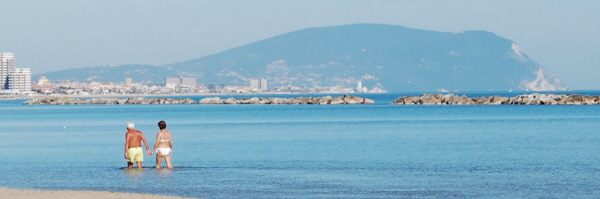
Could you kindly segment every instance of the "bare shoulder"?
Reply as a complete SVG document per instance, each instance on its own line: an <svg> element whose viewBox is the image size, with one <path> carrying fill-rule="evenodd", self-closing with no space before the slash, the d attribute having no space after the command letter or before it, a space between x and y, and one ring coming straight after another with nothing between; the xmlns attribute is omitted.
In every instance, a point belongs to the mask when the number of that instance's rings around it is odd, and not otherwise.
<svg viewBox="0 0 600 199"><path fill-rule="evenodd" d="M140 137L144 135L143 134L141 131L137 130L131 130L133 131L128 131L126 132L126 136Z"/></svg>

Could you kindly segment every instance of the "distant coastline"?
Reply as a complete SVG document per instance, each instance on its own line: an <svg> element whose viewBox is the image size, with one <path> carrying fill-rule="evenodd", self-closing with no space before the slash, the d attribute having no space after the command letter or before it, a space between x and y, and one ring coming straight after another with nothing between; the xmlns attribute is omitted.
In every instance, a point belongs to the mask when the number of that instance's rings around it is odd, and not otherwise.
<svg viewBox="0 0 600 199"><path fill-rule="evenodd" d="M67 94L58 94L46 95L42 94L30 95L0 95L0 100L7 100L28 99L32 99L52 97L59 97L82 98L102 98L104 97L109 98L140 97L165 97L188 96L244 96L267 95L317 95L330 95L339 94L341 95L349 93L337 92L315 93L293 92L263 92L261 93L250 93L234 94L230 93L226 94L220 93L206 93L184 94L177 94L172 93L166 94L141 94L137 93L133 94L97 94L89 95ZM361 93L350 93L353 94L363 94Z"/></svg>

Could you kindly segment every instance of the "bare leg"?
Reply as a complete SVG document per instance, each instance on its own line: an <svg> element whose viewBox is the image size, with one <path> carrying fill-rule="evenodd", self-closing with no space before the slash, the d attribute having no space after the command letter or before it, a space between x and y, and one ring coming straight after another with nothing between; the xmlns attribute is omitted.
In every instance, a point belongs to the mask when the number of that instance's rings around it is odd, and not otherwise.
<svg viewBox="0 0 600 199"><path fill-rule="evenodd" d="M143 161L138 161L136 162L137 164L137 168L139 169L143 169L142 162Z"/></svg>
<svg viewBox="0 0 600 199"><path fill-rule="evenodd" d="M128 166L127 167L128 169L132 169L133 167L133 162L128 162Z"/></svg>
<svg viewBox="0 0 600 199"><path fill-rule="evenodd" d="M162 158L162 154L159 152L157 152L156 157L156 168L161 168Z"/></svg>
<svg viewBox="0 0 600 199"><path fill-rule="evenodd" d="M172 169L172 167L173 169L171 160L172 155L172 151L169 155L165 156L164 156L167 166L167 168Z"/></svg>

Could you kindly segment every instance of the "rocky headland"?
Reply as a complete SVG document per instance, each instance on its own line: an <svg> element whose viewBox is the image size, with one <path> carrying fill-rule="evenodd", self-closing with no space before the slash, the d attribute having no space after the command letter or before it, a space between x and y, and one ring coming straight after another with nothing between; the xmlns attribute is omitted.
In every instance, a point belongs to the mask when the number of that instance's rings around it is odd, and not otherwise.
<svg viewBox="0 0 600 199"><path fill-rule="evenodd" d="M542 94L535 93L531 94L526 94L513 97L495 96L487 96L470 98L465 95L459 96L452 94L424 94L420 96L407 96L401 97L391 103L391 104L412 105L418 104L425 105L500 105L504 104L509 105L592 105L599 104L600 100L600 96L592 96L573 94Z"/></svg>
<svg viewBox="0 0 600 199"><path fill-rule="evenodd" d="M355 88L358 79L371 90L394 92L414 92L443 90L452 91L522 90L541 91L563 91L569 89L560 79L522 51L516 42L491 32L479 30L474 31L444 32L418 29L394 25L365 23L323 27L309 28L278 35L213 54L190 60L185 60L159 66L134 64L69 69L38 74L32 78L43 76L53 80L67 80L85 82L91 78L100 82L122 82L125 78L132 77L141 82L162 82L165 78L182 76L201 77L199 84L220 83L227 85L238 85L251 79L268 79L269 88L293 85L319 85L319 87L338 87Z"/></svg>
<svg viewBox="0 0 600 199"><path fill-rule="evenodd" d="M329 96L319 97L307 97L285 98L275 97L265 98L261 97L243 98L228 98L224 99L217 97L212 97L204 98L197 102L191 99L153 98L146 98L142 97L134 98L88 98L58 97L54 97L36 98L23 102L24 105L90 105L97 104L112 105L135 104L323 104L374 104L375 102L370 99L355 96L343 95L345 96L333 97Z"/></svg>

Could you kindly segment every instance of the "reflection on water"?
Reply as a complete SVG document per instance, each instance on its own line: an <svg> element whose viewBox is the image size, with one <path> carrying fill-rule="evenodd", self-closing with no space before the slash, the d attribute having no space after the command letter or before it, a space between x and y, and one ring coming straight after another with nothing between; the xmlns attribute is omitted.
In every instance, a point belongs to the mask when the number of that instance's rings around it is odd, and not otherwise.
<svg viewBox="0 0 600 199"><path fill-rule="evenodd" d="M162 168L158 168L160 169L156 169L156 174L157 172L158 176L163 177L169 177L174 171L174 169Z"/></svg>
<svg viewBox="0 0 600 199"><path fill-rule="evenodd" d="M144 172L145 169L140 169L136 168L130 169L126 168L122 171L131 179L139 179L143 176Z"/></svg>
<svg viewBox="0 0 600 199"><path fill-rule="evenodd" d="M174 172L175 168L171 169L165 168L159 168L157 169L153 167L145 167L142 169L134 168L130 169L126 168L121 168L121 169L128 177L132 177L137 178L141 177L145 174L143 173L148 173L150 172L155 174L160 177L168 177Z"/></svg>

